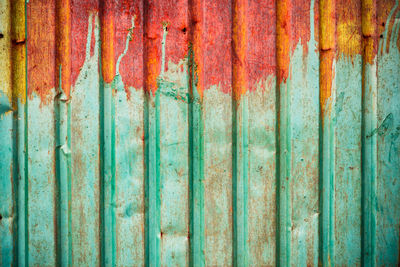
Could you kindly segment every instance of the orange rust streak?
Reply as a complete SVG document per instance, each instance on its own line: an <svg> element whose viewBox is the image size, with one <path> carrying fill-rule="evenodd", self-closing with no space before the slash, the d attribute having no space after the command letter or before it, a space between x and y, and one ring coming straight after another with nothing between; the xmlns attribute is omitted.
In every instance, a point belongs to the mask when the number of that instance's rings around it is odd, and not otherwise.
<svg viewBox="0 0 400 267"><path fill-rule="evenodd" d="M196 68L191 71L195 71L195 79L197 79L196 87L201 100L203 97L204 86L203 81L203 44L202 40L203 24L203 0L193 0L190 6L191 8L191 22L193 30L191 38L192 46L193 44L194 61Z"/></svg>
<svg viewBox="0 0 400 267"><path fill-rule="evenodd" d="M71 14L70 16L71 9L70 0L57 0L56 3L56 55L56 85L58 89L61 83L62 89L68 99L70 95L71 85ZM61 67L61 82L60 80L60 66Z"/></svg>
<svg viewBox="0 0 400 267"><path fill-rule="evenodd" d="M16 106L18 98L23 105L26 100L26 38L25 34L26 29L25 24L25 0L16 0L11 2L11 10L12 14L11 19L11 25L12 53L11 57L12 65L12 77L13 97L14 109Z"/></svg>
<svg viewBox="0 0 400 267"><path fill-rule="evenodd" d="M113 0L103 0L101 4L101 34L100 32L101 38L101 66L102 74L104 82L109 83L113 81L115 74L115 65L114 42L114 19L113 4Z"/></svg>
<svg viewBox="0 0 400 267"><path fill-rule="evenodd" d="M154 40L146 40L147 51L146 60L146 75L147 73L145 80L146 90L155 94L155 93L157 89L157 78L159 74L160 70L160 61L158 60L159 56L158 49L156 45L154 44Z"/></svg>
<svg viewBox="0 0 400 267"><path fill-rule="evenodd" d="M291 12L290 14L291 6L291 0L282 0L277 2L277 11L276 40L276 48L277 70L277 75L278 85L280 85L282 81L285 82L288 77L289 73L290 51L290 45L291 23Z"/></svg>
<svg viewBox="0 0 400 267"><path fill-rule="evenodd" d="M364 48L363 55L364 63L372 64L377 51L376 27L376 0L362 0L362 24L363 44Z"/></svg>
<svg viewBox="0 0 400 267"><path fill-rule="evenodd" d="M320 20L320 64L320 78L319 82L320 90L320 100L321 114L323 115L326 108L325 106L327 101L331 96L332 84L334 76L332 66L333 68L333 62L335 55L335 29L336 21L335 14L335 0L321 0L319 4Z"/></svg>
<svg viewBox="0 0 400 267"><path fill-rule="evenodd" d="M241 95L245 94L247 90L246 75L246 0L233 0L233 16L232 23L233 28L232 32L233 50L233 67L232 71L233 79L233 93L236 100L240 100Z"/></svg>
<svg viewBox="0 0 400 267"><path fill-rule="evenodd" d="M159 22L160 18L160 14L158 14L158 7L145 1L144 12L144 51L145 77L144 81L145 83L145 90L148 92L152 92L154 96L157 89L157 79L160 73L161 69L161 46L162 24Z"/></svg>

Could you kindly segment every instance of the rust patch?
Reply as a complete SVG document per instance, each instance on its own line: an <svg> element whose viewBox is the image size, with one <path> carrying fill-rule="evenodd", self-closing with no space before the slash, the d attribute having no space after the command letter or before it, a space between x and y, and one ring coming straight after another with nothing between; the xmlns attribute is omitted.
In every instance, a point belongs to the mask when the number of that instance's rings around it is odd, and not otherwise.
<svg viewBox="0 0 400 267"><path fill-rule="evenodd" d="M101 19L100 17L101 25L101 34L100 32L101 40L101 69L104 82L109 83L113 81L115 74L114 34L114 8L112 0L105 0L101 2L100 10L101 8Z"/></svg>

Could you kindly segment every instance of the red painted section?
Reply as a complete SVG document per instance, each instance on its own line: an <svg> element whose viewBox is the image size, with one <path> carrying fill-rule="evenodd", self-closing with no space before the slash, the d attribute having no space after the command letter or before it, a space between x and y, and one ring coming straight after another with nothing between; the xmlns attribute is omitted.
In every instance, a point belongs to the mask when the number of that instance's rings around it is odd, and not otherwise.
<svg viewBox="0 0 400 267"><path fill-rule="evenodd" d="M246 15L247 5L246 0L233 0L233 13L232 38L233 64L232 68L233 76L233 93L236 100L239 100L242 94L245 94L247 90L247 83L246 60L246 32L247 28L246 19Z"/></svg>
<svg viewBox="0 0 400 267"><path fill-rule="evenodd" d="M135 17L134 23L136 23L132 33L132 39L129 43L127 54L123 58L120 64L120 71L123 83L124 83L126 91L129 97L129 87L133 87L136 89L143 89L143 8L142 1L132 1L125 0L115 3L115 45L116 57L115 62L123 52L126 44L126 40L129 30L132 26L132 18Z"/></svg>
<svg viewBox="0 0 400 267"><path fill-rule="evenodd" d="M33 92L40 96L43 104L47 104L51 98L52 90L55 86L55 71L56 67L55 62L55 0L38 0L27 3L27 34L28 42L27 44L28 54L27 58L28 62L28 96L32 97Z"/></svg>
<svg viewBox="0 0 400 267"><path fill-rule="evenodd" d="M144 87L144 80L149 90L155 91L157 87L157 79L161 70L161 46L163 32L162 23L168 24L165 65L167 71L169 60L176 64L188 55L189 39L192 43L197 70L199 94L214 85L220 85L223 92L230 93L232 85L232 70L235 60L233 56L232 19L234 10L231 0L220 0L162 1L158 0L144 1L135 1L122 0L118 1L106 1L114 4L104 9L104 21L113 21L113 26L103 31L103 44L109 38L113 39L113 46L103 45L103 55L106 63L102 66L106 81L111 82L115 74L115 66L118 58L125 49L127 35L132 25L132 17L135 16L135 26L127 53L123 58L120 65L120 73L129 97L129 87L140 89ZM288 78L290 56L300 41L306 56L309 50L308 42L310 38L310 14L311 0L286 0L278 2L272 1L244 1L243 17L245 18L245 51L242 64L245 70L246 88L254 91L256 83L270 75L276 75L279 82ZM27 3L28 21L28 96L36 92L46 104L50 89L57 85L58 78L55 63L56 59L68 70L71 63L71 73L65 73L63 78L68 88L75 83L85 59L85 54L89 15L100 16L100 1L94 0L71 1L70 17L71 21L70 42L64 43L64 56L56 57L57 46L56 41L56 11L55 0L38 0ZM337 56L342 53L349 55L361 53L361 41L353 38L360 38L361 5L359 1L336 0L337 13ZM383 34L387 18L396 0L377 1L378 19L377 35ZM314 5L315 26L314 36L318 43L318 1ZM91 52L93 56L95 34L92 34ZM392 32L394 16L390 22L388 34ZM65 49L71 51L70 60ZM143 58L147 59L144 67Z"/></svg>
<svg viewBox="0 0 400 267"><path fill-rule="evenodd" d="M257 84L261 79L265 79L269 75L275 75L276 69L276 5L275 1L248 1L247 20L247 43L246 52L247 61L246 63L248 79L248 87L250 91L255 90Z"/></svg>
<svg viewBox="0 0 400 267"><path fill-rule="evenodd" d="M190 11L190 27L189 31L190 37L189 36L190 42L193 47L195 70L192 69L191 72L196 70L196 83L197 81L196 87L201 99L202 99L204 90L204 47L203 43L204 13L204 0L192 0L192 1L189 7ZM189 67L193 68L193 65ZM191 82L192 85L192 79Z"/></svg>
<svg viewBox="0 0 400 267"><path fill-rule="evenodd" d="M82 1L72 1L72 9L71 13L72 19L72 56L71 54L72 62L71 61L72 69L72 81L73 85L74 85L85 60L86 48L86 44L88 33L89 14L92 14L92 28L91 51L91 56L93 56L95 41L94 31L95 27L95 17L98 13L99 8L98 5L98 1L94 0L86 0Z"/></svg>
<svg viewBox="0 0 400 267"><path fill-rule="evenodd" d="M56 63L56 86L58 89L61 85L63 91L68 99L70 94L71 84L71 25L70 0L56 0Z"/></svg>
<svg viewBox="0 0 400 267"><path fill-rule="evenodd" d="M232 68L231 64L232 60L231 55L232 50L231 27L232 23L231 16L231 0L221 0L217 1L211 0L205 0L204 19L205 17L204 28L204 69L204 85L206 89L213 85L220 85L223 92L228 93L231 91L232 72Z"/></svg>
<svg viewBox="0 0 400 267"><path fill-rule="evenodd" d="M167 25L168 34L167 35L165 47L165 71L168 71L168 62L171 61L176 64L187 55L188 47L188 36L187 32L188 22L188 13L187 2L182 0L174 1L169 0L167 1L148 1L144 9L145 18L144 27L144 37L146 65L145 70L146 79L145 84L146 90L151 91L154 93L157 88L157 77L159 76L161 69L161 54L163 31L163 25Z"/></svg>

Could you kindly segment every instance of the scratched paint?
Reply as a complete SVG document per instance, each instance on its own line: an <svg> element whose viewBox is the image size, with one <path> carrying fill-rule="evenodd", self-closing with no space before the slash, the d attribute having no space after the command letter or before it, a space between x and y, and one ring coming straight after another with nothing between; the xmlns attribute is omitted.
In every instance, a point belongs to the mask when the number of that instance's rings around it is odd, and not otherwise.
<svg viewBox="0 0 400 267"><path fill-rule="evenodd" d="M378 1L311 0L259 1L237 0L120 1L98 0L73 1L63 0L14 1L0 0L0 73L0 186L0 266L39 266L172 266L259 266L288 265L393 266L399 263L400 200L399 196L400 74L400 9L398 0Z"/></svg>

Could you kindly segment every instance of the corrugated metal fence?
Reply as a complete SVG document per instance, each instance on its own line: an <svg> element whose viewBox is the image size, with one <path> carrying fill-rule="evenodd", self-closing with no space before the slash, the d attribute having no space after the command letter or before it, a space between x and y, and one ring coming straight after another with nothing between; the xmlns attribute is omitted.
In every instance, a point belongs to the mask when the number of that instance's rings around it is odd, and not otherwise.
<svg viewBox="0 0 400 267"><path fill-rule="evenodd" d="M400 9L398 0L217 0L148 0L144 1L106 0L0 0L0 266L39 266L185 266L290 266L396 266L399 262L400 192Z"/></svg>

